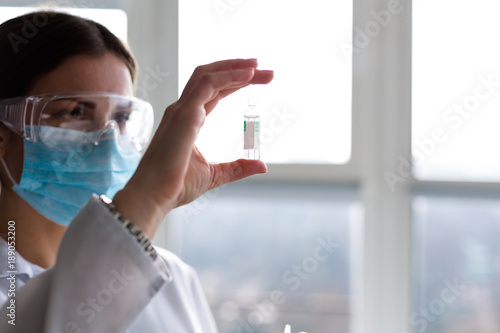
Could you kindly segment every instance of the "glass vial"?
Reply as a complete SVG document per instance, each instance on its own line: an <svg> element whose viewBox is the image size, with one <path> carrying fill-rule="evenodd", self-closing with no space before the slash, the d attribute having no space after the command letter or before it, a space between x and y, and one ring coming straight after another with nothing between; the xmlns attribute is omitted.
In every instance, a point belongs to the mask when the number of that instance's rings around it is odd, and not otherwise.
<svg viewBox="0 0 500 333"><path fill-rule="evenodd" d="M252 159L256 160L260 159L260 116L256 115L244 115L244 143L245 159Z"/></svg>

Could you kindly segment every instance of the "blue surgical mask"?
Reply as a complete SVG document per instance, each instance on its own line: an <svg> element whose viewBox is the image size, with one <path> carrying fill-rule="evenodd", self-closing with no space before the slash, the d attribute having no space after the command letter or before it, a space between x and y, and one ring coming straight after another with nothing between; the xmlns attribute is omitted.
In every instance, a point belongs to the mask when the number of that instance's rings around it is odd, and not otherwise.
<svg viewBox="0 0 500 333"><path fill-rule="evenodd" d="M124 153L119 150L117 143L119 136L113 128L101 133L86 133L79 131L52 127L48 127L43 130L53 132L51 138L58 141L59 150L47 146L44 142L24 140L24 167L20 183L13 186L14 191L35 209L46 217L66 227L94 193L103 194L111 198L123 187L135 171L141 157L140 152ZM99 136L100 143L95 146L95 135Z"/></svg>

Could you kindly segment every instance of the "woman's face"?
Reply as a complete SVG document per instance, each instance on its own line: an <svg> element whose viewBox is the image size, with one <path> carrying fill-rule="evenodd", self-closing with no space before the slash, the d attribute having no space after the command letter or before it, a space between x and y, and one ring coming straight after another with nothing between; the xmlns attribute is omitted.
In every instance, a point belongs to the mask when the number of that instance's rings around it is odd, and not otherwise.
<svg viewBox="0 0 500 333"><path fill-rule="evenodd" d="M105 92L131 96L133 95L133 85L130 73L124 61L111 53L108 53L102 56L77 55L69 58L62 63L54 70L42 76L37 80L32 88L27 95L38 95L52 93L97 92ZM0 126L0 157L3 157L15 181L19 182L21 177L23 165L23 139L19 136L7 130L4 126ZM4 170L0 167L0 173L2 184L8 184Z"/></svg>

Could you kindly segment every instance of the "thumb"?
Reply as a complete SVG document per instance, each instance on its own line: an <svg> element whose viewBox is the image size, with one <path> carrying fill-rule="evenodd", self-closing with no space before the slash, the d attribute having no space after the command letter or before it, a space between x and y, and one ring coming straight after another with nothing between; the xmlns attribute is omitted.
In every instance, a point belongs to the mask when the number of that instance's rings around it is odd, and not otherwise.
<svg viewBox="0 0 500 333"><path fill-rule="evenodd" d="M235 161L227 163L214 164L210 167L212 167L212 179L210 189L212 189L228 183L243 179L256 174L260 174L267 173L267 166L263 161L259 160L254 160L240 159Z"/></svg>

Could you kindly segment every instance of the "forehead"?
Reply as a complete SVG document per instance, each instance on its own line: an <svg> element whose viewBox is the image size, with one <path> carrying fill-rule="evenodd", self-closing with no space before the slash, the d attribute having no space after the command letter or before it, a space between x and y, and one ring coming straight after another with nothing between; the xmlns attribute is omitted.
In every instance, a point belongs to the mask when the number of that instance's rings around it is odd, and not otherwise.
<svg viewBox="0 0 500 333"><path fill-rule="evenodd" d="M106 53L105 55L99 56L78 55L68 58L52 71L42 76L36 80L34 85L27 95L37 95L49 93L99 92L106 92L124 95L133 95L133 86L130 73L124 61L111 53Z"/></svg>

